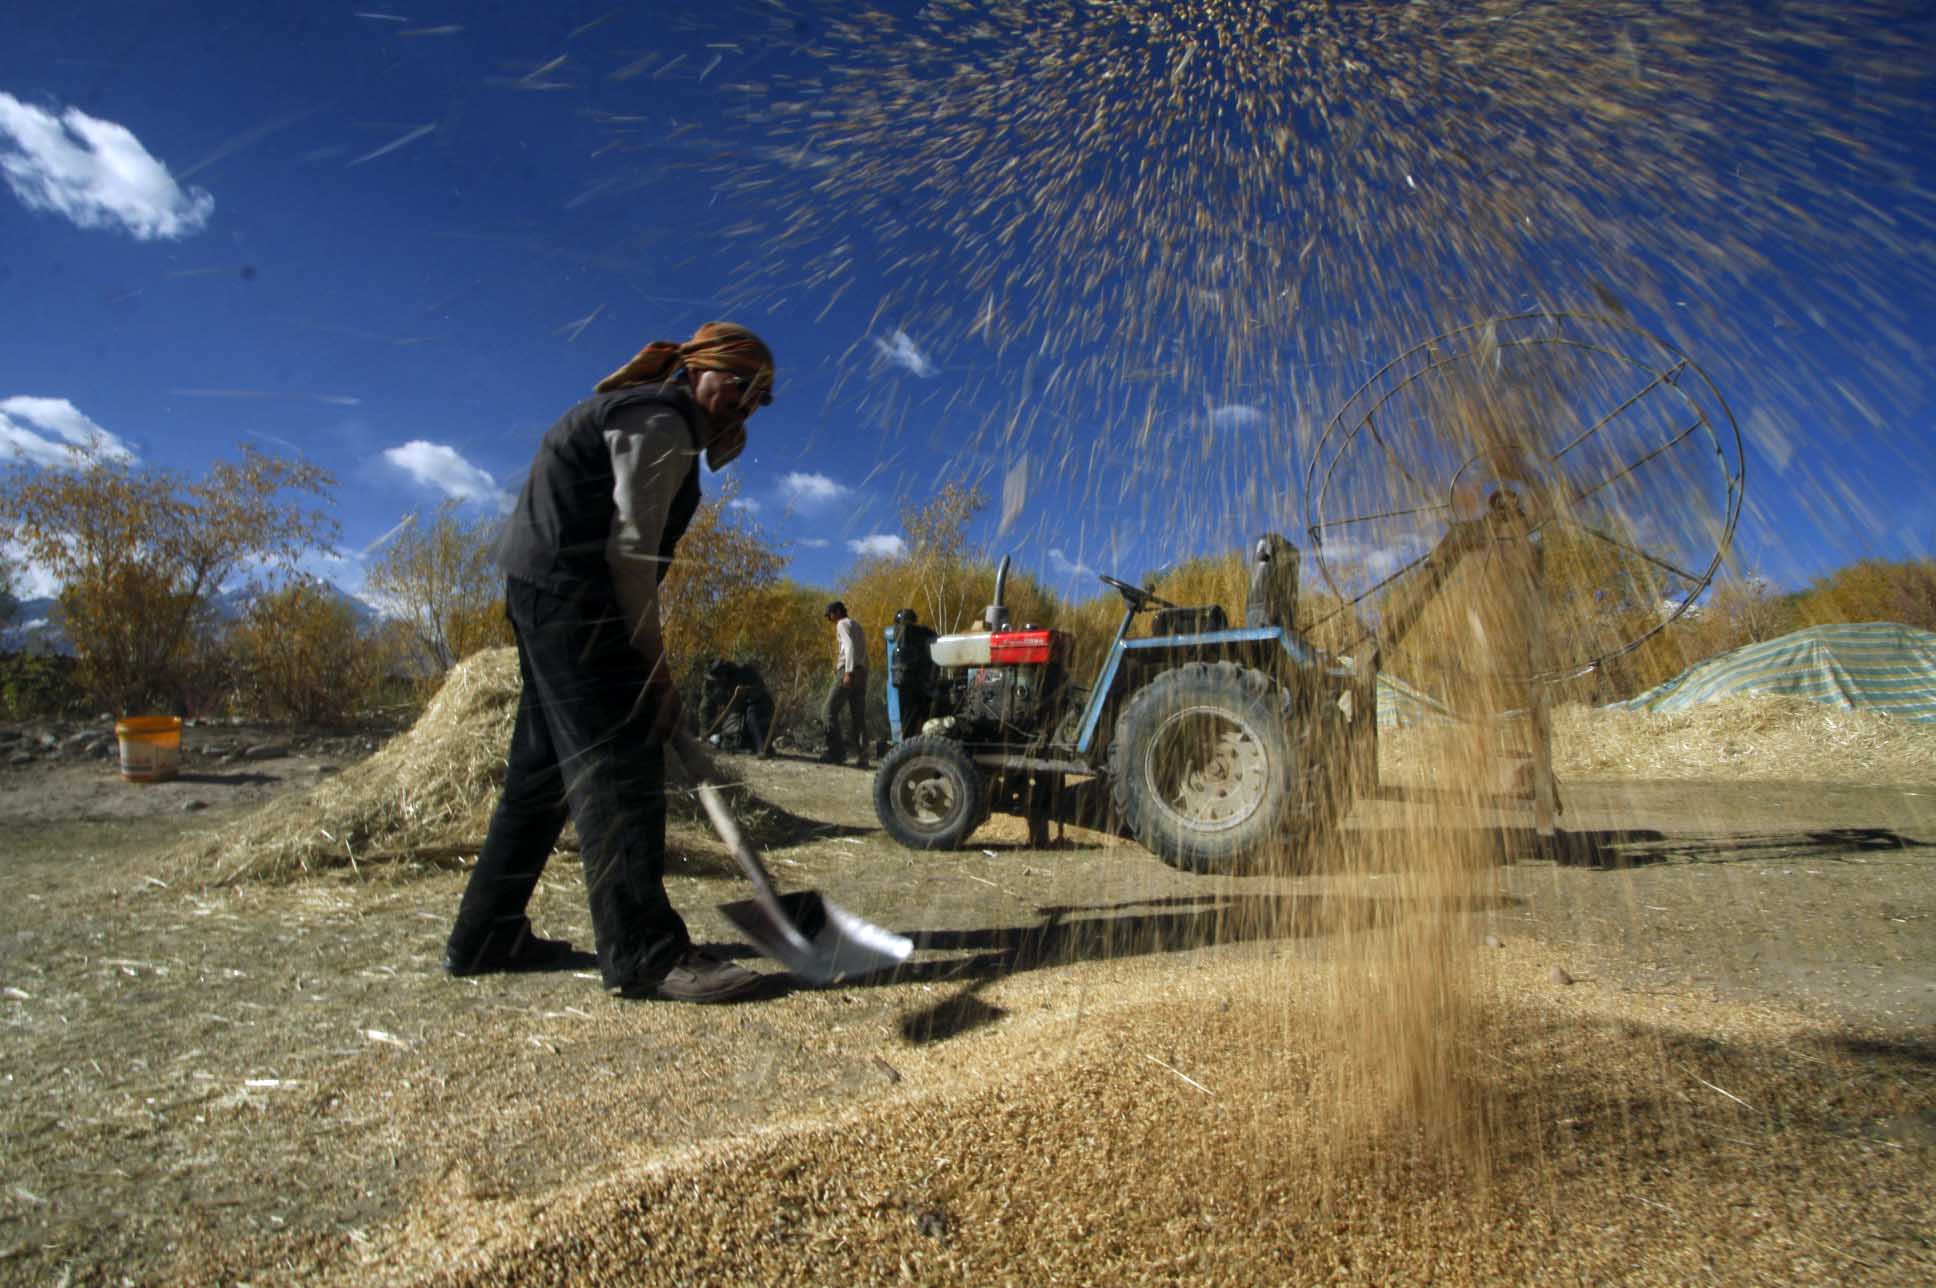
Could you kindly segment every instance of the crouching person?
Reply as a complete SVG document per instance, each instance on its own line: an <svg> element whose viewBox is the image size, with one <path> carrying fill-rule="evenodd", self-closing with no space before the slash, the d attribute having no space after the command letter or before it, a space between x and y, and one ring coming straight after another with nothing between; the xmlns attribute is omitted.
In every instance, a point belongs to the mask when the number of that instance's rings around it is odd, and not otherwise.
<svg viewBox="0 0 1936 1288"><path fill-rule="evenodd" d="M724 750L743 750L753 752L763 759L772 757L770 741L773 726L774 702L756 667L722 658L714 662L708 670L703 688L699 724L702 735Z"/></svg>

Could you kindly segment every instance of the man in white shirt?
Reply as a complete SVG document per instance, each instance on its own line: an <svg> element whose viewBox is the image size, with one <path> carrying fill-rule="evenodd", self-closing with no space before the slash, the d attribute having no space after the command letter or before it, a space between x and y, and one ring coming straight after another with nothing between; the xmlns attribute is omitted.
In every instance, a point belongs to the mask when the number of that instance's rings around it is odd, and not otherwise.
<svg viewBox="0 0 1936 1288"><path fill-rule="evenodd" d="M828 745L822 763L839 763L845 759L845 740L841 726L842 711L847 712L857 753L856 767L869 769L865 717L865 699L868 675L866 638L861 625L848 615L843 601L833 601L826 609L826 618L834 624L837 648L834 677L825 704L825 716L828 728Z"/></svg>

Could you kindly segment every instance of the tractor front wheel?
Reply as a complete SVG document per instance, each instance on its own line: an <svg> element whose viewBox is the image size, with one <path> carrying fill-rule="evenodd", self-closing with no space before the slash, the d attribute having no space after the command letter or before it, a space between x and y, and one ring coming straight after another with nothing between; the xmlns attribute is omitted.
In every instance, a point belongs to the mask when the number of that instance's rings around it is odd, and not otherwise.
<svg viewBox="0 0 1936 1288"><path fill-rule="evenodd" d="M1268 675L1229 662L1188 664L1158 675L1130 699L1119 718L1110 751L1110 786L1114 807L1137 840L1170 865L1196 872L1237 872L1265 864L1273 853L1285 850L1300 808L1301 752L1290 733L1293 717L1291 695Z"/></svg>
<svg viewBox="0 0 1936 1288"><path fill-rule="evenodd" d="M959 848L986 817L986 784L981 772L960 744L944 736L921 736L901 741L883 758L874 780L874 805L881 824L894 839L909 848L921 850L947 850Z"/></svg>

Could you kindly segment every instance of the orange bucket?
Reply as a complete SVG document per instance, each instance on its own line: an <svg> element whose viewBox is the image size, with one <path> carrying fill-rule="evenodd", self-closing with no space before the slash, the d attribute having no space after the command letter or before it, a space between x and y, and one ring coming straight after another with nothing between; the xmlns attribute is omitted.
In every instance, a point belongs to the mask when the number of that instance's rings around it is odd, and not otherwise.
<svg viewBox="0 0 1936 1288"><path fill-rule="evenodd" d="M182 721L179 717L167 716L133 717L115 722L115 730L119 744L121 777L130 782L157 782L175 779L179 768Z"/></svg>

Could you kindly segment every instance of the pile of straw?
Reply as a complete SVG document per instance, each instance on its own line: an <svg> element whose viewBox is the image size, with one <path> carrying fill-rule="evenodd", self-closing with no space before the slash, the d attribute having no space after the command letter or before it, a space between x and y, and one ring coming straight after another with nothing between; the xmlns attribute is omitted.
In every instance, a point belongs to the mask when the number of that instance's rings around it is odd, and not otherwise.
<svg viewBox="0 0 1936 1288"><path fill-rule="evenodd" d="M1561 776L1648 779L1696 778L1735 781L1792 781L1866 783L1936 783L1936 728L1876 712L1842 709L1791 696L1749 692L1734 695L1668 714L1566 707L1555 715L1556 769Z"/></svg>
<svg viewBox="0 0 1936 1288"><path fill-rule="evenodd" d="M502 779L521 688L516 651L507 647L479 652L455 667L418 722L366 759L302 795L272 802L215 833L190 838L175 853L181 865L202 879L223 883L246 879L285 879L305 873L367 865L448 863L477 853ZM672 820L696 822L703 816L689 793L672 792L669 801ZM559 848L576 848L569 828Z"/></svg>
<svg viewBox="0 0 1936 1288"><path fill-rule="evenodd" d="M1561 778L1582 779L1760 781L1886 784L1936 784L1936 728L1873 712L1841 709L1794 697L1750 692L1730 696L1676 712L1657 713L1567 705L1554 712L1554 769ZM1430 783L1455 746L1469 754L1471 732L1423 727L1380 731L1382 773L1392 782Z"/></svg>

